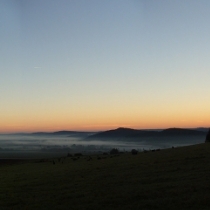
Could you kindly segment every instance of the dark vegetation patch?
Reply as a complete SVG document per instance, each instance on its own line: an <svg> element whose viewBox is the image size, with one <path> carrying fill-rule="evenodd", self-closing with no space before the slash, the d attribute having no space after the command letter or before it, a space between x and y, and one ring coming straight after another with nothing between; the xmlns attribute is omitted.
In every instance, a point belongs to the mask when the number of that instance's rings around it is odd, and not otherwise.
<svg viewBox="0 0 210 210"><path fill-rule="evenodd" d="M21 163L28 162L28 160L22 159L0 159L0 166L9 165L20 164Z"/></svg>
<svg viewBox="0 0 210 210"><path fill-rule="evenodd" d="M64 157L51 159L35 161L34 160L17 162L14 161L11 165L9 160L0 166L0 205L1 209L121 209L205 209L209 209L210 203L210 189L209 185L210 179L210 144L200 144L200 145L178 148L161 150L157 152L147 151L146 153L141 152L136 155L132 155L132 153L116 154L85 155L78 157ZM72 158L78 158L78 161L72 161Z"/></svg>
<svg viewBox="0 0 210 210"><path fill-rule="evenodd" d="M207 133L205 142L210 142L210 128L208 132L209 133Z"/></svg>
<svg viewBox="0 0 210 210"><path fill-rule="evenodd" d="M131 152L132 155L137 155L138 154L138 150L134 149L132 149Z"/></svg>
<svg viewBox="0 0 210 210"><path fill-rule="evenodd" d="M112 148L114 149L111 149L110 153L111 155L118 154L119 154L119 150L116 148Z"/></svg>

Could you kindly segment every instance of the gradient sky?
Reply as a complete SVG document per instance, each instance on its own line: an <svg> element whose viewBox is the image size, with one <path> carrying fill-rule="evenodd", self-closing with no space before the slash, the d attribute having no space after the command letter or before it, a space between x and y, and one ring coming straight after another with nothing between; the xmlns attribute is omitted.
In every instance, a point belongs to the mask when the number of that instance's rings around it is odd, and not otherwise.
<svg viewBox="0 0 210 210"><path fill-rule="evenodd" d="M108 0L104 1L96 0L0 0L0 132L72 130L102 130L115 128L120 126L144 129L148 128L191 127L210 126L210 5L210 0Z"/></svg>

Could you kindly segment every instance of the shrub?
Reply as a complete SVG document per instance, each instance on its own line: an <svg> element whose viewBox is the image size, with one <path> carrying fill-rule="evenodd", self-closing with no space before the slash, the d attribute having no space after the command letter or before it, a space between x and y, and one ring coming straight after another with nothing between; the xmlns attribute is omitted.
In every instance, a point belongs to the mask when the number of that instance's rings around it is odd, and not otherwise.
<svg viewBox="0 0 210 210"><path fill-rule="evenodd" d="M138 151L136 149L132 149L131 152L132 155L134 155L138 154Z"/></svg>
<svg viewBox="0 0 210 210"><path fill-rule="evenodd" d="M75 153L74 156L77 157L83 156L82 153Z"/></svg>
<svg viewBox="0 0 210 210"><path fill-rule="evenodd" d="M113 148L110 152L110 154L119 154L119 150L117 148Z"/></svg>
<svg viewBox="0 0 210 210"><path fill-rule="evenodd" d="M209 133L207 133L205 142L210 142L210 128L208 132Z"/></svg>

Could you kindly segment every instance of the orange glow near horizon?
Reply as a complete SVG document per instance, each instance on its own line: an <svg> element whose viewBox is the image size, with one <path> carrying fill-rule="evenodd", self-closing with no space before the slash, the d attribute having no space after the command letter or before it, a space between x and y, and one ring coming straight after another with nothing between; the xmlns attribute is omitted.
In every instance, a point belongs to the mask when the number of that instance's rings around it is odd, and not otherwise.
<svg viewBox="0 0 210 210"><path fill-rule="evenodd" d="M162 129L172 127L188 128L203 127L209 127L210 125L209 118L210 120L209 103L203 104L193 104L190 106L182 104L182 106L178 106L178 102L170 106L169 105L164 107L164 101L154 106L152 102L148 103L144 101L138 105L135 103L123 104L121 105L117 103L115 106L111 104L84 104L84 107L79 107L78 104L69 106L64 106L55 103L50 106L45 105L34 107L25 105L25 107L13 108L13 112L10 112L10 109L3 111L5 112L1 115L0 128L0 133L25 132L52 131L65 130L88 131L99 131L118 128L119 127L125 127L137 129Z"/></svg>
<svg viewBox="0 0 210 210"><path fill-rule="evenodd" d="M44 120L31 118L26 120L22 119L21 121L15 120L6 120L0 124L0 133L28 132L35 132L42 131L51 132L61 130L89 131L99 131L113 129L120 127L124 127L138 129L162 129L172 127L188 128L205 127L210 127L209 122L210 116L199 118L196 116L185 116L184 118L180 117L168 116L169 117L163 116L158 116L153 117L148 115L149 116L139 117L135 120L131 118L123 117L117 117L113 119L103 118L95 118L89 119L85 118L81 119L77 118L78 119L57 118L43 119Z"/></svg>

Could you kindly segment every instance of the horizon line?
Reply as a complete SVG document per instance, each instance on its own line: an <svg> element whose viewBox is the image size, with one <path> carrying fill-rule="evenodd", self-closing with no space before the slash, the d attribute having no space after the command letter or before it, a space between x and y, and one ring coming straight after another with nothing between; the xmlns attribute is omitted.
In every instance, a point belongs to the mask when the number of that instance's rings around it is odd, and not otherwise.
<svg viewBox="0 0 210 210"><path fill-rule="evenodd" d="M84 132L88 133L95 132L102 132L111 130L115 130L121 128L127 129L140 130L164 130L173 128L176 129L174 128L183 129L210 129L210 127L206 126L208 127L201 127L203 126L195 127L174 127L158 128L149 128L143 129L139 128L125 127L119 126L121 127L112 128L114 129L97 130L87 130L89 131L85 130L62 130L61 128L61 130L43 131L28 131L12 132L0 132L1 135L6 135L11 134L15 135L16 134L25 134L42 133L48 133L65 132Z"/></svg>

